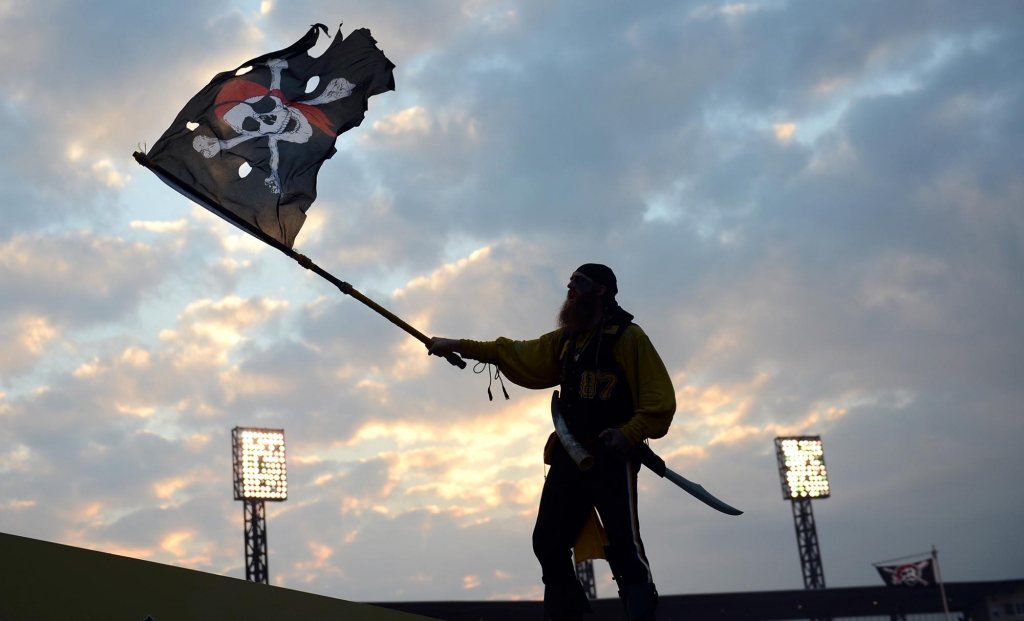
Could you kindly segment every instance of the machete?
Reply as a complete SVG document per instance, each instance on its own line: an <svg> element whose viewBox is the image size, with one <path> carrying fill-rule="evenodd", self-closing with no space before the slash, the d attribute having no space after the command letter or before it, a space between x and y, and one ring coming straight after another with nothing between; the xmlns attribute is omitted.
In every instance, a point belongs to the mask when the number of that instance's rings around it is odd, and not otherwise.
<svg viewBox="0 0 1024 621"><path fill-rule="evenodd" d="M730 515L741 515L743 512L723 502L708 492L699 484L690 481L667 467L665 461L660 457L644 442L634 446L634 453L641 463L660 477L666 478L698 500L723 513ZM558 390L553 393L551 404L552 417L558 439L570 456L582 470L587 470L593 465L594 459L572 435L558 407Z"/></svg>
<svg viewBox="0 0 1024 621"><path fill-rule="evenodd" d="M634 450L642 464L661 477L666 478L697 499L709 506L723 513L734 516L743 514L743 512L723 502L711 494L699 484L690 481L667 467L665 461L657 455L653 451L647 444L639 443Z"/></svg>

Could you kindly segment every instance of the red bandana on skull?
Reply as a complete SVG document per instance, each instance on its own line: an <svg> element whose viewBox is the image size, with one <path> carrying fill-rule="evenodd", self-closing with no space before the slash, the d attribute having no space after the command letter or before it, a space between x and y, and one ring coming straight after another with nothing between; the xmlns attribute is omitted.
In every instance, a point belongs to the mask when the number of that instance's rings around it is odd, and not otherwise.
<svg viewBox="0 0 1024 621"><path fill-rule="evenodd" d="M277 97L283 105L296 109L313 125L332 137L338 136L332 131L330 119L320 110L314 106L299 102L289 102L281 90L277 89L272 90L249 80L239 79L227 83L219 92L215 101L215 112L223 122L226 113L236 105L267 96Z"/></svg>

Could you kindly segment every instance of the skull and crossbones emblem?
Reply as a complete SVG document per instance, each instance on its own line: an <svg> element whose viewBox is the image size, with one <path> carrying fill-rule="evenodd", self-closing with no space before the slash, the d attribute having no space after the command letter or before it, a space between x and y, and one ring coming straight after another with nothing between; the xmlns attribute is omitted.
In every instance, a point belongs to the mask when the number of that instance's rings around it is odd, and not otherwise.
<svg viewBox="0 0 1024 621"><path fill-rule="evenodd" d="M884 567L882 569L891 575L891 580L893 585L899 585L911 587L920 585L925 587L929 586L929 582L924 578L924 572L930 562L928 559L917 563L907 563L894 568Z"/></svg>
<svg viewBox="0 0 1024 621"><path fill-rule="evenodd" d="M282 71L289 66L286 60L273 59L266 62L271 71L271 84L269 88L246 79L232 80L223 86L216 97L214 110L217 116L240 135L226 140L208 136L195 136L192 147L207 159L249 140L267 138L269 147L271 175L264 180L271 193L280 194L282 185L278 170L280 159L278 142L306 143L312 135L314 126L332 137L336 136L325 113L316 107L350 96L355 86L343 78L334 78L316 98L301 102L290 102L280 89Z"/></svg>

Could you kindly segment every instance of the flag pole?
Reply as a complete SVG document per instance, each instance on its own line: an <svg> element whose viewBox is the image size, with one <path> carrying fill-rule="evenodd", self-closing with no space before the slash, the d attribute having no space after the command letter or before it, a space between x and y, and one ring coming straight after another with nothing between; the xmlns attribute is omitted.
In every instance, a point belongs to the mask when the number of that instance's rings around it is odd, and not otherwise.
<svg viewBox="0 0 1024 621"><path fill-rule="evenodd" d="M337 287L343 294L351 296L415 338L429 348L433 344L433 340L403 320L361 293L350 284L335 277L303 255L265 233L246 221L220 206L217 202L205 196L156 164L144 153L137 151L132 154L138 163L152 171L169 185L191 200L205 207L219 216L295 260L303 267L317 274ZM466 362L455 352L444 357L449 363L462 369L466 368Z"/></svg>
<svg viewBox="0 0 1024 621"><path fill-rule="evenodd" d="M950 616L946 594L944 587L944 583L942 578L937 556L937 549L933 543L931 552L936 574L940 588L940 593L942 598L943 608L945 613L946 621L950 621Z"/></svg>
<svg viewBox="0 0 1024 621"><path fill-rule="evenodd" d="M354 298L373 310L398 327L402 329L429 347L433 344L433 340L403 320L358 291L350 284L338 279L314 263L306 256L293 252L293 258L303 267L319 275L339 288L341 292ZM457 354L452 353L446 357L450 364L462 368L466 368L466 362Z"/></svg>

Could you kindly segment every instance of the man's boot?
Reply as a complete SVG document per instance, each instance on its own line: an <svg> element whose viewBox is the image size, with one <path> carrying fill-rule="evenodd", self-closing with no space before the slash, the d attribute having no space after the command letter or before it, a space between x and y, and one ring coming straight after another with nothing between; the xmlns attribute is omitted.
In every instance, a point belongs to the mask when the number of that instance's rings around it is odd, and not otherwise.
<svg viewBox="0 0 1024 621"><path fill-rule="evenodd" d="M624 586L619 592L619 596L624 606L626 613L626 618L630 621L656 621L655 611L658 603L658 595L654 583L643 583Z"/></svg>
<svg viewBox="0 0 1024 621"><path fill-rule="evenodd" d="M543 619L554 621L582 621L584 613L592 612L589 600L580 582L578 580L573 583L545 586Z"/></svg>

